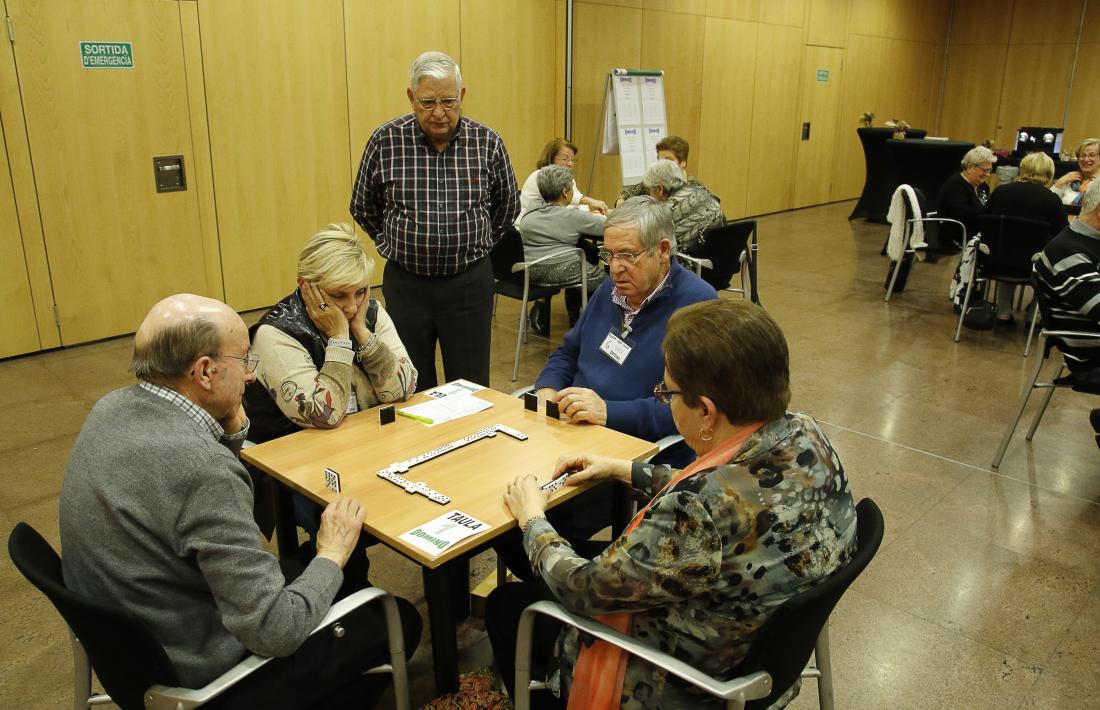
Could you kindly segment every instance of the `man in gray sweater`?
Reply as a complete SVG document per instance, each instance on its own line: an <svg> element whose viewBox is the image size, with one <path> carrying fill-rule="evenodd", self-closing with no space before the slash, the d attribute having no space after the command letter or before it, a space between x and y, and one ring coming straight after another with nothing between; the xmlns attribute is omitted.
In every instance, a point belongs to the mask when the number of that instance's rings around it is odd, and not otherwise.
<svg viewBox="0 0 1100 710"><path fill-rule="evenodd" d="M249 652L279 657L225 695L226 704L254 705L266 698L278 698L280 707L304 707L321 702L375 693L364 681L360 671L387 658L384 624L379 614L364 606L352 614L365 614L371 631L326 647L320 660L295 654L336 598L347 562L362 529L365 512L357 500L337 499L324 510L316 542L317 556L293 579L263 547L254 518L251 478L237 457L249 426L240 401L255 368L245 324L227 305L211 299L184 294L168 297L154 306L136 333L131 369L142 382L107 394L92 409L73 448L60 497L60 525L64 578L70 589L124 608L144 622L164 647L184 687L200 687L235 665ZM419 639L420 620L410 603L398 599L409 655Z"/></svg>

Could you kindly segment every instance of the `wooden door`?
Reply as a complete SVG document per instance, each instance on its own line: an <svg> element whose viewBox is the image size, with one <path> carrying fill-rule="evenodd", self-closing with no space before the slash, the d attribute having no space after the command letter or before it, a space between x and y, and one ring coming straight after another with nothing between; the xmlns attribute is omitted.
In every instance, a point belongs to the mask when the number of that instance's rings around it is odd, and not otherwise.
<svg viewBox="0 0 1100 710"><path fill-rule="evenodd" d="M35 316L30 282L19 225L6 147L0 141L0 310L0 358L38 350L41 346Z"/></svg>
<svg viewBox="0 0 1100 710"><path fill-rule="evenodd" d="M183 155L185 171L193 161L179 6L175 1L133 2L126 0L7 0L7 11L12 20L17 71L62 342L71 344L134 331L153 302L175 292L215 293L217 284L208 281L195 189L156 193L153 156ZM84 68L81 42L129 43L133 66Z"/></svg>
<svg viewBox="0 0 1100 710"><path fill-rule="evenodd" d="M798 171L794 179L793 208L827 203L830 199L836 141L836 129L839 119L841 76L844 50L840 48L806 45L803 66L801 113L803 129L797 157Z"/></svg>

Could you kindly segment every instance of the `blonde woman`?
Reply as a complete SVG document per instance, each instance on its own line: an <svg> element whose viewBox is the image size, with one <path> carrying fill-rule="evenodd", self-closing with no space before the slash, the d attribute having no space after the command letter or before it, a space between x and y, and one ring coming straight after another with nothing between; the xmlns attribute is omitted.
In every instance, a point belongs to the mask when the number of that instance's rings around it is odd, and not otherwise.
<svg viewBox="0 0 1100 710"><path fill-rule="evenodd" d="M1051 186L1051 190L1058 195L1063 204L1071 205L1080 204L1082 196L1090 181L1094 179L1100 166L1100 139L1094 138L1087 138L1078 145L1075 151L1079 167L1078 171L1072 171L1061 177Z"/></svg>

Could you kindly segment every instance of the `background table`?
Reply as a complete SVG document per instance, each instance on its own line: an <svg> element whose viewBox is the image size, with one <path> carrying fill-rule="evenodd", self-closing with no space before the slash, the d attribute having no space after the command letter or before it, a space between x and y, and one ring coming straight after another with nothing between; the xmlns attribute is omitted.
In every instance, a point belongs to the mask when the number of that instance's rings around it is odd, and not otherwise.
<svg viewBox="0 0 1100 710"><path fill-rule="evenodd" d="M324 487L324 467L332 468L341 475L342 495L356 498L366 506L365 530L385 544L422 566L431 629L437 693L457 689L455 594L468 595L468 580L463 574L459 583L448 561L465 562L467 556L488 548L493 539L517 525L502 501L505 484L521 473L536 473L545 482L560 454L586 450L621 459L642 459L657 452L656 445L600 426L571 424L525 410L521 400L487 388L475 394L494 405L482 412L431 427L399 415L395 424L380 426L376 408L350 416L335 430L308 429L243 450L242 458L291 488L324 505L336 496ZM452 500L441 506L418 494L411 494L375 475L378 470L469 435L496 422L522 431L530 437L524 442L500 433L443 455L401 474L413 482L423 481ZM491 526L488 530L462 540L436 557L399 539L400 535L455 508ZM552 507L588 488L565 486L551 497ZM421 393L401 407L430 399Z"/></svg>
<svg viewBox="0 0 1100 710"><path fill-rule="evenodd" d="M865 182L861 196L848 219L865 218L870 222L885 223L890 201L894 191L899 184L891 157L887 151L886 142L894 136L894 128L859 127L857 131L863 148L865 159ZM906 137L914 139L921 139L927 134L926 129L906 129Z"/></svg>
<svg viewBox="0 0 1100 710"><path fill-rule="evenodd" d="M898 184L907 184L922 191L925 197L929 210L936 210L940 190L948 177L961 171L961 159L976 144L965 141L913 140L899 140L891 139L886 141L887 149L892 157L895 168Z"/></svg>

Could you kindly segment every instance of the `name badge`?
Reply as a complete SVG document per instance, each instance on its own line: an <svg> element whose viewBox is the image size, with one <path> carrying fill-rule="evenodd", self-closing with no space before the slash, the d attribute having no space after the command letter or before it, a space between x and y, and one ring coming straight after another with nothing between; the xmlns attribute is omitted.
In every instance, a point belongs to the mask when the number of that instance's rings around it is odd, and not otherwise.
<svg viewBox="0 0 1100 710"><path fill-rule="evenodd" d="M619 337L613 332L609 332L599 349L606 355L619 365L623 364L631 352L632 346Z"/></svg>
<svg viewBox="0 0 1100 710"><path fill-rule="evenodd" d="M354 388L349 394L347 405L346 414L350 414L357 413L359 409L357 402L357 397Z"/></svg>

